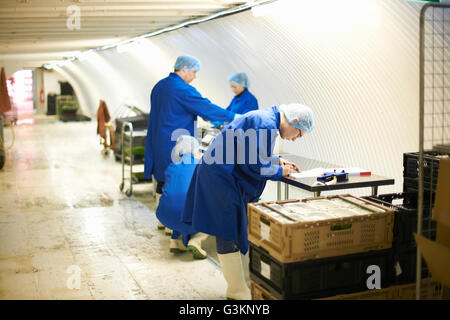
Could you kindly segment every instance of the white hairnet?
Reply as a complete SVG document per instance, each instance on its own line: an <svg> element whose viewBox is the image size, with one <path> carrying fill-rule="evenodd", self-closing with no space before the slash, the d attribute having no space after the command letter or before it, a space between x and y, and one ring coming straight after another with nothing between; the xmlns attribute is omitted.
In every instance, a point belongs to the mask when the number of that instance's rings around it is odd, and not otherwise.
<svg viewBox="0 0 450 320"><path fill-rule="evenodd" d="M285 105L279 105L279 109L286 117L290 125L294 126L298 129L303 130L309 133L313 130L314 126L314 122L313 113L311 108L305 105L293 103Z"/></svg>
<svg viewBox="0 0 450 320"><path fill-rule="evenodd" d="M237 72L232 74L231 74L228 79L229 82L233 82L240 86L244 88L248 88L249 86L249 82L248 78L246 74L242 72Z"/></svg>
<svg viewBox="0 0 450 320"><path fill-rule="evenodd" d="M196 58L192 56L188 55L183 55L178 57L176 61L174 66L174 70L179 70L192 71L190 70L196 71L200 71L201 67L200 61Z"/></svg>
<svg viewBox="0 0 450 320"><path fill-rule="evenodd" d="M198 153L199 153L199 143L197 139L191 136L187 135L182 135L178 137L174 150L174 159L176 162L181 161L181 158L183 154L189 153L194 155Z"/></svg>

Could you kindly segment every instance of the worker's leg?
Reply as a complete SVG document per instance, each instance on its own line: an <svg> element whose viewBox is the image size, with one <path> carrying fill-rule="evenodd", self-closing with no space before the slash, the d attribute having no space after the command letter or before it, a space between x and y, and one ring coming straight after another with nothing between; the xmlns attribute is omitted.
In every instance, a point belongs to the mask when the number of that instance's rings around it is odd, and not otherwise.
<svg viewBox="0 0 450 320"><path fill-rule="evenodd" d="M241 300L251 300L251 295L250 290L246 282L241 258L241 254L238 248L237 241L216 237L216 244L219 261L221 265L223 274L228 286L226 295L228 299Z"/></svg>
<svg viewBox="0 0 450 320"><path fill-rule="evenodd" d="M187 251L187 249L182 242L180 233L176 231L173 231L172 236L170 242L169 251L173 253L179 253Z"/></svg>
<svg viewBox="0 0 450 320"><path fill-rule="evenodd" d="M170 229L166 227L165 228L165 235L170 236L171 236L173 231Z"/></svg>
<svg viewBox="0 0 450 320"><path fill-rule="evenodd" d="M157 180L156 195L156 204L155 211L156 213L156 208L158 207L160 198L162 195L162 189L164 185L164 182L158 181ZM158 230L162 230L166 228L165 227L158 219Z"/></svg>
<svg viewBox="0 0 450 320"><path fill-rule="evenodd" d="M202 241L203 241L207 239L209 235L204 233L199 232L193 235L191 235L187 248L190 252L192 252L194 259L205 259L207 256L207 252L201 248Z"/></svg>

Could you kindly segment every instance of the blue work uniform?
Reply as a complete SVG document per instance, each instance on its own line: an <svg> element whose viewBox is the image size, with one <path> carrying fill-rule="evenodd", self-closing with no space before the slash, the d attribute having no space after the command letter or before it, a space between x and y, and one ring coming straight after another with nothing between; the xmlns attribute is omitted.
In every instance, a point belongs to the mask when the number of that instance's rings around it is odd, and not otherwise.
<svg viewBox="0 0 450 320"><path fill-rule="evenodd" d="M226 110L235 113L240 114L244 114L250 111L258 110L258 102L255 96L246 88L245 88L243 92L239 95L235 95ZM224 123L219 121L213 121L214 128Z"/></svg>
<svg viewBox="0 0 450 320"><path fill-rule="evenodd" d="M202 160L196 167L187 195L183 216L183 222L192 226L195 230L226 239L236 240L240 251L244 254L248 251L247 225L247 203L258 201L268 180L282 180L282 168L279 164L279 156L273 155L273 150L280 126L280 112L276 106L271 108L249 112L230 123L215 138L203 156ZM247 137L247 129L253 129L257 138L256 143L251 143ZM225 139L228 134L236 136L231 143ZM222 158L222 164L218 163L217 158ZM213 157L217 157L215 162L210 161Z"/></svg>
<svg viewBox="0 0 450 320"><path fill-rule="evenodd" d="M197 232L190 226L181 222L187 192L196 166L200 159L196 159L192 154L185 153L182 157L180 163L171 163L168 167L165 173L165 182L162 195L156 213L158 220L166 227L172 230L175 235L174 239L178 238L180 233L183 237L181 238L186 241L185 246L187 241L191 235Z"/></svg>
<svg viewBox="0 0 450 320"><path fill-rule="evenodd" d="M200 93L192 86L188 84L176 73L170 73L169 76L159 81L152 90L151 95L151 107L146 141L144 171L144 177L148 180L153 173L156 180L163 182L165 171L171 162L171 153L174 146L179 135L187 135L196 136L196 128L194 128L194 122L198 116L208 120L226 121L231 122L234 117L234 113L227 111L216 105L211 103L208 99L202 97ZM172 137L172 133L177 129L181 129L176 136Z"/></svg>

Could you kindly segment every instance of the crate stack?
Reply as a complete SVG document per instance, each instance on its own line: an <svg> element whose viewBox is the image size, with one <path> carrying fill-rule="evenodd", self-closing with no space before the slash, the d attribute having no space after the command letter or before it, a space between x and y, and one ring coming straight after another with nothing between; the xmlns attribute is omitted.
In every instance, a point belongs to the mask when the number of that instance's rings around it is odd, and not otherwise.
<svg viewBox="0 0 450 320"><path fill-rule="evenodd" d="M394 210L362 198L346 195L333 196L249 204L248 209L248 223L251 288L253 299L318 299L364 292L369 295L376 295L381 299L390 299L393 291L389 288L392 278L392 247L394 220ZM372 286L381 287L382 290L368 291Z"/></svg>
<svg viewBox="0 0 450 320"><path fill-rule="evenodd" d="M412 234L417 232L417 222L418 218L417 203L417 195L413 193L393 193L391 194L385 194L373 197L364 197L367 199L394 210L394 221L392 253L393 253L393 265L394 271L392 281L393 284L403 284L414 283L416 279L417 249L416 243ZM426 237L432 240L436 240L436 222L431 219L431 210L425 207L422 223L422 234ZM422 278L429 277L428 269L424 260L422 260Z"/></svg>
<svg viewBox="0 0 450 320"><path fill-rule="evenodd" d="M393 259L392 259L394 271L392 280L392 284L397 285L398 289L399 295L408 299L414 297L414 292L416 279L417 247L413 235L417 230L418 215L419 153L415 152L413 153L404 153L403 158L403 177L404 181L403 188L403 193L399 193L385 194L377 196L365 197L364 198L394 210L393 249ZM434 203L440 160L450 157L447 153L432 151L426 151L423 158L424 164L424 170L423 174L424 184L424 196L422 224L422 235L432 240L436 240L436 223L432 218L432 210ZM425 261L422 258L422 275L425 291L423 295L426 298L435 298L440 291L440 289L436 283L431 280Z"/></svg>
<svg viewBox="0 0 450 320"><path fill-rule="evenodd" d="M425 151L423 156L424 168L423 174L424 188L424 217L431 214L428 209L432 208L434 201L439 167L440 159L448 159L449 154L435 151ZM403 191L413 197L411 200L417 203L419 184L419 155L418 151L413 153L404 153L403 158L403 180L404 178L403 187Z"/></svg>
<svg viewBox="0 0 450 320"><path fill-rule="evenodd" d="M425 151L423 158L423 181L424 185L423 204L423 221L427 223L426 227L429 229L432 228L431 221L432 210L434 203L440 160L449 158L449 154L435 151ZM419 177L419 155L418 151L413 153L404 153L403 158L403 191L410 207L417 209L418 201Z"/></svg>

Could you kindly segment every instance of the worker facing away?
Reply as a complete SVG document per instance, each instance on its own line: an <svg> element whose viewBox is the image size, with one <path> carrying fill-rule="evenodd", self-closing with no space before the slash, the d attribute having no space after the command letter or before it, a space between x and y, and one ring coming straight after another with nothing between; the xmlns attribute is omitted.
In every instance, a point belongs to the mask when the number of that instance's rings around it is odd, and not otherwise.
<svg viewBox="0 0 450 320"><path fill-rule="evenodd" d="M226 110L239 114L244 114L250 111L258 110L258 102L254 95L249 91L249 81L247 75L243 72L237 72L230 75L228 79L231 89L235 95ZM213 126L217 128L223 126L224 123L219 121L212 121Z"/></svg>
<svg viewBox="0 0 450 320"><path fill-rule="evenodd" d="M161 80L153 87L150 98L151 102L151 107L146 141L144 171L144 177L148 179L153 175L157 183L156 194L156 206L158 204L165 178L164 175L165 171L171 162L171 152L175 144L177 136L173 137L173 133L178 130L194 137L196 128L193 126L197 116L199 116L210 121L219 121L230 122L234 119L235 114L220 107L212 103L201 95L190 83L196 78L196 74L201 68L199 60L193 56L184 55L178 57L174 66L174 72L170 73L169 76ZM159 224L158 229L164 229L163 225Z"/></svg>
<svg viewBox="0 0 450 320"><path fill-rule="evenodd" d="M172 162L165 171L165 183L162 189L162 193L156 213L158 220L166 227L173 231L169 250L173 253L179 253L187 250L191 251L195 259L206 259L207 253L202 249L201 244L209 235L198 233L191 227L181 222L181 219L186 198L187 191L195 168L201 157L198 140L192 136L182 135L177 140L172 156Z"/></svg>
<svg viewBox="0 0 450 320"><path fill-rule="evenodd" d="M251 202L257 202L265 187L267 180L278 181L294 172L300 172L300 167L273 154L273 150L278 133L282 139L294 141L312 131L314 124L312 111L309 107L299 104L289 104L250 112L245 114L226 126L213 141L203 156L202 160L196 167L188 191L183 216L183 222L189 224L197 231L216 236L216 246L224 277L228 285L227 290L227 298L236 299L250 299L250 291L245 281L240 252L245 255L248 249L247 226L247 204ZM252 131L256 131L255 146L250 143Z"/></svg>

